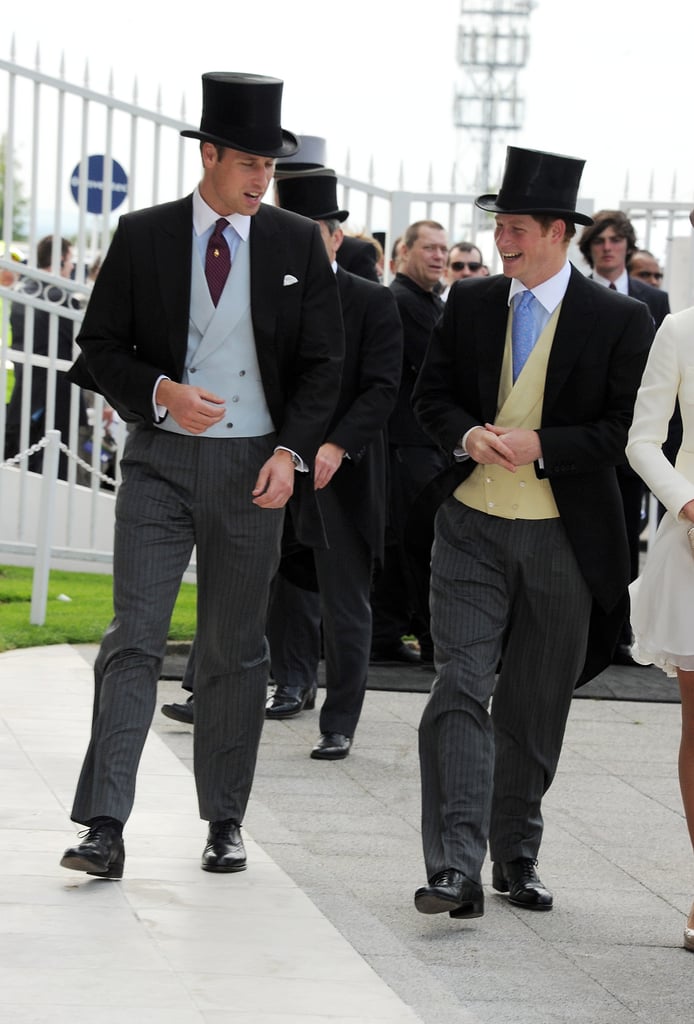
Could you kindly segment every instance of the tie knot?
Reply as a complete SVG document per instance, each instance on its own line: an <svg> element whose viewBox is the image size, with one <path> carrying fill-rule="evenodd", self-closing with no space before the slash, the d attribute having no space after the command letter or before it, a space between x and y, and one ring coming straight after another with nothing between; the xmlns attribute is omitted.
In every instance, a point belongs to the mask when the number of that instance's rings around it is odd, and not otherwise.
<svg viewBox="0 0 694 1024"><path fill-rule="evenodd" d="M216 220L215 227L212 237L221 235L229 223L227 219L223 217Z"/></svg>
<svg viewBox="0 0 694 1024"><path fill-rule="evenodd" d="M515 300L514 310L527 309L534 299L533 293L528 288L522 292L517 294Z"/></svg>

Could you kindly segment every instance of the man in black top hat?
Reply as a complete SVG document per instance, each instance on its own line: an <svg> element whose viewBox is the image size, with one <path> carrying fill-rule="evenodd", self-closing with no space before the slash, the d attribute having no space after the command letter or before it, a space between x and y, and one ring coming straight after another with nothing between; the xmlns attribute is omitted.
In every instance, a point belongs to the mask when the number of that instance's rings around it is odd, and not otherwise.
<svg viewBox="0 0 694 1024"><path fill-rule="evenodd" d="M454 285L432 339L412 400L421 425L459 461L440 479L432 557L431 616L437 674L420 725L423 844L428 883L415 893L415 905L422 914L449 912L455 919L481 916L484 904L480 875L489 840L493 886L518 907L539 911L552 909L553 898L535 870L542 834L541 801L555 774L574 687L608 666L625 608L629 570L628 547L615 467L622 460L634 399L654 330L646 305L598 286L569 264L566 252L577 223L591 223L575 206L584 161L510 146L500 194L479 197L476 205L496 215L495 239L504 274Z"/></svg>
<svg viewBox="0 0 694 1024"><path fill-rule="evenodd" d="M282 179L304 173L310 174L326 167L326 140L321 137L309 135L297 135L298 148L296 152L277 161L275 175L276 183ZM378 253L372 244L365 240L343 233L343 240L337 252L337 261L340 266L354 274L380 284L377 266Z"/></svg>
<svg viewBox="0 0 694 1024"><path fill-rule="evenodd" d="M338 208L335 171L324 168L306 176L282 178L276 183L279 206L317 221L337 279L345 331L345 359L339 398L324 441L316 455L313 478L326 528L328 547L304 552L315 564L318 592L292 585L290 564L301 554L294 543L274 584L267 629L276 688L267 705L266 717L278 719L292 717L314 702L320 646L321 619L325 657L326 698L320 713L320 737L310 757L326 760L344 758L349 753L361 712L366 687L371 639L370 589L374 563L383 559L386 499L386 457L385 426L397 398L402 359L402 330L396 302L390 290L338 268L336 257L343 239L341 226L349 212Z"/></svg>
<svg viewBox="0 0 694 1024"><path fill-rule="evenodd" d="M252 784L267 691L268 657L264 633L269 588L279 561L285 506L292 499L296 531L305 544L325 541L308 473L336 403L343 356L343 330L336 284L317 225L262 203L277 158L295 151L296 139L280 127L282 81L258 75L204 74L201 130L181 133L200 140L203 174L196 192L183 199L122 217L94 287L78 339L82 354L70 373L74 382L103 393L122 417L133 424L122 459L123 481L118 495L114 555L114 618L103 639L95 666L96 687L92 733L73 804L72 819L89 827L84 841L64 852L62 866L104 877L121 878L124 860L122 829L132 809L138 763L151 721L170 618L183 574L196 548L198 608L194 766L200 816L210 824L201 866L207 871L231 872L247 866L240 828Z"/></svg>

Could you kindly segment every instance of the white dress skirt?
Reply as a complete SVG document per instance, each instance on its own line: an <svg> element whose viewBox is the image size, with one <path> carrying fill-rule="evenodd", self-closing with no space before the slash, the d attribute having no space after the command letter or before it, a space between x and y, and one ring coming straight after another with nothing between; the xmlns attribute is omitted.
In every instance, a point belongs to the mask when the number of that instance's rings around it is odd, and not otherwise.
<svg viewBox="0 0 694 1024"><path fill-rule="evenodd" d="M631 602L631 624L636 639L631 654L638 663L646 665L654 664L670 676L675 676L677 668L694 672L694 553L690 546L687 529L693 524L677 520L668 512L664 516L659 526L642 574L629 587Z"/></svg>

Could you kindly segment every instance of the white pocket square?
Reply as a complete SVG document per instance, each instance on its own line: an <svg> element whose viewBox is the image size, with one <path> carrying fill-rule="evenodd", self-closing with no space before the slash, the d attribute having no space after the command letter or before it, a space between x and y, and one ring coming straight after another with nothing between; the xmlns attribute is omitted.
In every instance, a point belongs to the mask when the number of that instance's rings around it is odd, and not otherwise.
<svg viewBox="0 0 694 1024"><path fill-rule="evenodd" d="M298 283L298 279L292 275L289 274L284 276L283 282L283 286L289 286Z"/></svg>

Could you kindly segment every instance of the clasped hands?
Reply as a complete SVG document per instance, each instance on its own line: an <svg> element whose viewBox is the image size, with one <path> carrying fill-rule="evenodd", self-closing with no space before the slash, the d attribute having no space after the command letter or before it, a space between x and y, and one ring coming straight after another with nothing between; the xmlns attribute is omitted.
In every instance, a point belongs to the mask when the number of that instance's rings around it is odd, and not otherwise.
<svg viewBox="0 0 694 1024"><path fill-rule="evenodd" d="M473 429L468 435L466 442L466 451L474 461L483 464L497 464L511 472L515 472L517 467L530 464L542 458L542 449L538 433L534 430L502 427L488 423Z"/></svg>

